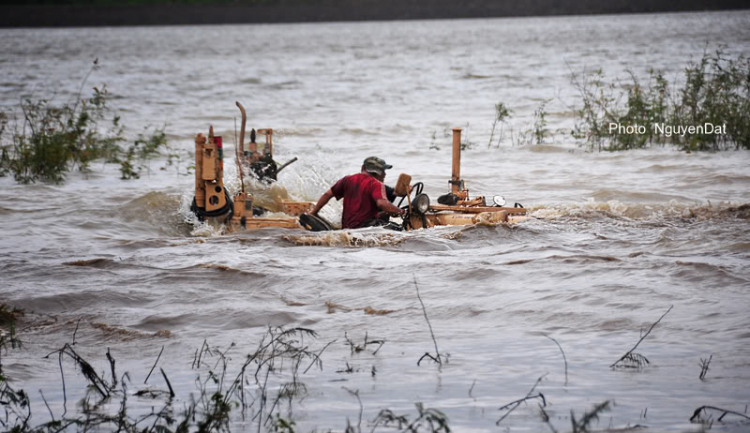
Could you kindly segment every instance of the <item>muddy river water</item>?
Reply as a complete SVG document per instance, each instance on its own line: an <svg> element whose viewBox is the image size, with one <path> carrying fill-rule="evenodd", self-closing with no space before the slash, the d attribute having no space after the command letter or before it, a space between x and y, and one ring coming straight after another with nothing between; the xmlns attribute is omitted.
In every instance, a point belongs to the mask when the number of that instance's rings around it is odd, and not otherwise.
<svg viewBox="0 0 750 433"><path fill-rule="evenodd" d="M3 373L31 396L34 426L50 420L42 394L55 417L74 414L88 384L70 359L64 359L65 396L57 356L44 357L67 342L108 379L107 349L117 361L118 375L129 371L131 415L159 410L166 399L132 395L140 389L167 389L159 369L143 384L157 356L177 395L173 403L176 417L199 392L195 380L222 369L220 350L227 360L227 377L233 377L271 325L314 329L318 338L305 337L304 345L321 354L322 364L298 376L305 389L271 407L289 377L289 364L269 374L265 412L295 420L298 431L343 431L348 420L357 426L362 402L362 430L384 409L416 418L416 401L445 413L454 431L549 431L536 398L518 407L498 424L503 405L526 396L533 387L544 395L549 423L560 432L570 430L572 409L577 417L606 400L615 404L592 425L597 429L645 426L651 431L700 431L704 426L689 422L694 410L706 404L746 414L750 398L750 225L750 152L686 153L663 147L616 153L585 151L570 138L576 94L569 73L599 66L611 77L627 77L626 69L644 77L650 67L678 77L687 62L723 44L730 55L750 54L750 12L542 18L234 26L0 30L0 105L11 111L22 97L73 99L94 58L99 62L84 88L106 83L131 137L149 127L166 125L170 145L183 156L170 166L165 158L152 159L138 180L120 181L118 166L95 163L89 173L72 172L63 185L18 185L10 177L0 178L0 302L26 310L17 327L24 347L2 353ZM500 194L531 209L532 219L516 226L449 227L402 234L374 229L318 234L273 229L230 235L187 223L194 179L189 170L193 135L213 125L232 151L238 99L247 107L249 127L275 128L277 160L298 157L266 194L313 201L341 176L356 172L365 156L378 155L394 166L386 180L392 184L401 171L424 183L431 198L447 191L451 165L449 127L461 127L473 147L462 154L463 176L473 193ZM513 146L508 129L523 130L545 100L550 134L542 145ZM669 308L673 307L636 350L650 361L641 369L610 368ZM487 146L498 101L514 110L500 145ZM741 417L714 414L712 430L749 431ZM417 294L416 281L440 351L447 358L441 367L419 357L436 349ZM232 431L257 430L256 404L244 419L236 408L230 424ZM227 187L235 191L239 184L231 159L226 160ZM707 376L700 381L700 359L712 358ZM324 212L332 219L340 218L340 205L332 204ZM247 398L259 397L251 380ZM355 352L347 341L366 348ZM118 410L116 401L102 410ZM205 358L196 369L197 352Z"/></svg>

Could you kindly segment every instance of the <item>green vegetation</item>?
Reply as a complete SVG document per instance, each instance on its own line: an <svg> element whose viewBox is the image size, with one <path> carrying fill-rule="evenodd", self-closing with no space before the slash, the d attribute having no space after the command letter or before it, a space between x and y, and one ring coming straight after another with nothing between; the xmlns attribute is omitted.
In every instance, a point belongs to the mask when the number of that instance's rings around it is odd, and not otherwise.
<svg viewBox="0 0 750 433"><path fill-rule="evenodd" d="M544 143L545 138L548 136L549 132L546 128L547 124L546 119L547 112L546 111L546 104L550 101L544 100L540 105L534 113L533 131L533 135L536 144L540 144Z"/></svg>
<svg viewBox="0 0 750 433"><path fill-rule="evenodd" d="M24 311L7 305L3 303L0 303L0 386L3 386L3 382L5 381L3 374L2 361L3 351L7 351L9 347L12 349L20 348L23 344L18 338L16 334L16 321L24 315Z"/></svg>
<svg viewBox="0 0 750 433"><path fill-rule="evenodd" d="M727 58L720 48L712 55L705 53L699 62L689 62L684 71L684 82L669 82L660 71L650 70L648 82L644 85L632 71L628 82L619 86L617 82L607 82L601 70L585 72L580 76L573 74L572 83L580 94L583 105L576 110L577 122L572 132L573 137L582 140L590 149L619 150L643 148L653 144L673 144L686 151L712 151L743 148L750 149L750 59L741 56L735 59ZM726 133L715 133L714 128L726 126Z"/></svg>
<svg viewBox="0 0 750 433"><path fill-rule="evenodd" d="M105 133L99 133L99 122L105 119L107 96L106 88L100 89L94 87L94 95L90 98L79 98L74 104L52 105L49 100L43 99L35 101L28 99L21 103L20 108L23 114L23 121L15 123L14 128L2 137L0 160L0 171L4 174L11 171L18 182L28 183L40 180L47 182L59 183L63 181L65 173L72 167L77 167L81 170L88 169L90 162L99 158L114 159L119 149L118 143L124 140L119 116L115 116L111 121L111 128ZM5 132L6 126L4 121L0 131ZM10 144L5 141L6 135L10 135Z"/></svg>
<svg viewBox="0 0 750 433"><path fill-rule="evenodd" d="M745 148L750 150L750 59L743 56L733 59L726 56L720 48L713 54L704 53L699 62L691 62L685 67L683 80L670 83L661 71L649 70L649 78L645 84L630 70L628 82L608 81L600 68L579 75L572 73L571 80L581 99L582 105L574 108L576 123L570 134L590 150L596 149L613 151L644 148L653 145L672 145L683 151L714 151ZM544 100L534 112L531 124L517 132L510 126L510 138L512 145L542 144L554 134L547 129L546 106L551 100ZM488 145L490 149L497 124L506 124L511 112L503 102L495 105L495 117ZM500 147L503 137L502 128L496 146Z"/></svg>
<svg viewBox="0 0 750 433"><path fill-rule="evenodd" d="M7 113L0 113L0 176L12 174L19 183L32 183L38 181L50 183L62 183L68 171L75 168L85 172L94 160L101 159L109 163L121 163L122 179L137 178L147 159L157 155L162 147L166 148L166 136L163 128L141 134L127 150L120 147L125 140L119 114L112 113L108 106L109 95L105 85L101 89L94 87L92 97L82 98L80 92L72 103L57 105L47 99L32 100L27 98L19 106L21 119L14 117L12 123ZM94 65L86 78L98 67ZM85 78L80 90L85 86Z"/></svg>
<svg viewBox="0 0 750 433"><path fill-rule="evenodd" d="M160 148L168 149L164 127L163 127L152 132L144 134L144 133L139 134L138 137L125 153L124 159L118 161L121 165L120 169L121 173L121 179L126 180L140 177L140 172L144 167L149 168L145 165L147 160L155 156L159 155ZM179 158L179 154L170 151L169 156L169 164L171 165L173 158ZM139 162L138 166L134 165L135 159Z"/></svg>
<svg viewBox="0 0 750 433"><path fill-rule="evenodd" d="M503 137L503 128L506 120L510 118L511 110L507 107L502 102L495 104L495 116L489 141L488 142L488 149L490 148L494 137L494 133L497 125L499 123L501 124L501 128L498 139L498 147Z"/></svg>

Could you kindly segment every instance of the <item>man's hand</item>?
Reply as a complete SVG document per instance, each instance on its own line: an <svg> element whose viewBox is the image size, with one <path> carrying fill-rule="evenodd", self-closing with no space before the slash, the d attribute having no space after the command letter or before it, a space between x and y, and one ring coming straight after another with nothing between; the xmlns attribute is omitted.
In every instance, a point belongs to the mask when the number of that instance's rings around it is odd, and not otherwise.
<svg viewBox="0 0 750 433"><path fill-rule="evenodd" d="M402 210L385 199L379 199L376 203L379 209L394 215L401 216L405 215L403 210Z"/></svg>

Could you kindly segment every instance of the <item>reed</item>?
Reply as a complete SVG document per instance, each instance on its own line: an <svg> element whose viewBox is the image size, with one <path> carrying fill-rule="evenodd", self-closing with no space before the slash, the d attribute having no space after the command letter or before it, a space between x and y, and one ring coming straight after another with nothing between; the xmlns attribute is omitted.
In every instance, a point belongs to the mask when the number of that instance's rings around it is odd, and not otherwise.
<svg viewBox="0 0 750 433"><path fill-rule="evenodd" d="M746 423L750 421L750 417L745 414L738 412L713 406L705 405L696 409L690 419L690 422L711 423L713 422L712 415L713 412L717 412L721 414L715 421L722 422L727 415L739 418L739 420ZM704 416L708 416L705 419Z"/></svg>
<svg viewBox="0 0 750 433"><path fill-rule="evenodd" d="M544 100L540 104L534 111L532 121L524 126L516 128L519 125L509 123L512 111L504 102L498 102L495 106L495 119L491 131L490 139L488 143L488 149L490 148L493 141L495 129L499 122L500 128L495 148L499 149L505 137L505 127L509 127L511 146L521 146L547 143L548 138L553 137L553 131L548 130L547 113L547 104L552 100Z"/></svg>
<svg viewBox="0 0 750 433"><path fill-rule="evenodd" d="M547 401L544 395L540 392L533 394L536 388L546 376L546 374L539 377L525 397L511 402L501 406L498 410L502 411L506 411L496 422L495 424L498 425L506 418L519 406L529 400L537 399L541 400L542 407L546 407Z"/></svg>
<svg viewBox="0 0 750 433"><path fill-rule="evenodd" d="M610 368L616 368L620 367L627 368L642 368L650 363L646 357L633 351L641 344L652 331L659 322L672 310L673 306L670 307L657 321L653 323L644 335L642 335L638 342L617 361L610 365Z"/></svg>
<svg viewBox="0 0 750 433"><path fill-rule="evenodd" d="M599 415L610 410L612 408L609 406L615 404L608 400L594 406L591 410L586 412L577 420L574 413L571 409L570 416L572 428L571 433L585 433L591 431L590 428L591 422L599 420ZM635 426L634 425L633 429L640 428Z"/></svg>
<svg viewBox="0 0 750 433"><path fill-rule="evenodd" d="M565 384L567 387L568 379L568 364L567 359L565 353L562 348L562 347L557 340L545 334L543 334L544 336L554 342L558 347L563 357L565 370Z"/></svg>
<svg viewBox="0 0 750 433"><path fill-rule="evenodd" d="M428 353L426 353L421 357L417 363L418 366L425 357L429 358L438 364L442 365L441 355L440 354L435 336L430 322L428 317L426 308L422 299L419 292L419 287L416 280L416 276L413 276L413 279L416 291L417 297L421 305L424 317L427 324L434 344L435 350L436 355L434 357Z"/></svg>
<svg viewBox="0 0 750 433"><path fill-rule="evenodd" d="M487 148L489 149L492 145L495 129L499 122L501 126L498 138L498 147L503 138L503 128L507 119L510 118L511 111L504 103L500 102L495 105L495 116Z"/></svg>
<svg viewBox="0 0 750 433"><path fill-rule="evenodd" d="M425 408L421 402L416 402L415 406L417 410L417 417L410 423L408 414L399 415L388 409L381 410L377 416L372 422L373 426L371 432L373 432L381 425L388 427L392 427L404 432L416 433L424 430L431 433L451 433L447 416L442 412L436 409L429 408Z"/></svg>
<svg viewBox="0 0 750 433"><path fill-rule="evenodd" d="M704 380L706 376L709 369L709 366L712 359L712 355L711 355L706 359L702 359L701 357L700 361L701 371L699 377L700 380Z"/></svg>

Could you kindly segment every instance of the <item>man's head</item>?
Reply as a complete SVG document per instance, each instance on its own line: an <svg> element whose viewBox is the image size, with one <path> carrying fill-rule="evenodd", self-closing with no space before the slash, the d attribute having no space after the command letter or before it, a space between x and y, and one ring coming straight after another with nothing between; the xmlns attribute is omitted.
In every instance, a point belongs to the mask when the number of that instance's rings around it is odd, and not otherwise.
<svg viewBox="0 0 750 433"><path fill-rule="evenodd" d="M382 181L385 176L385 170L392 168L392 165L388 165L383 159L376 157L372 156L365 159L362 167L363 171L367 172L374 176Z"/></svg>

